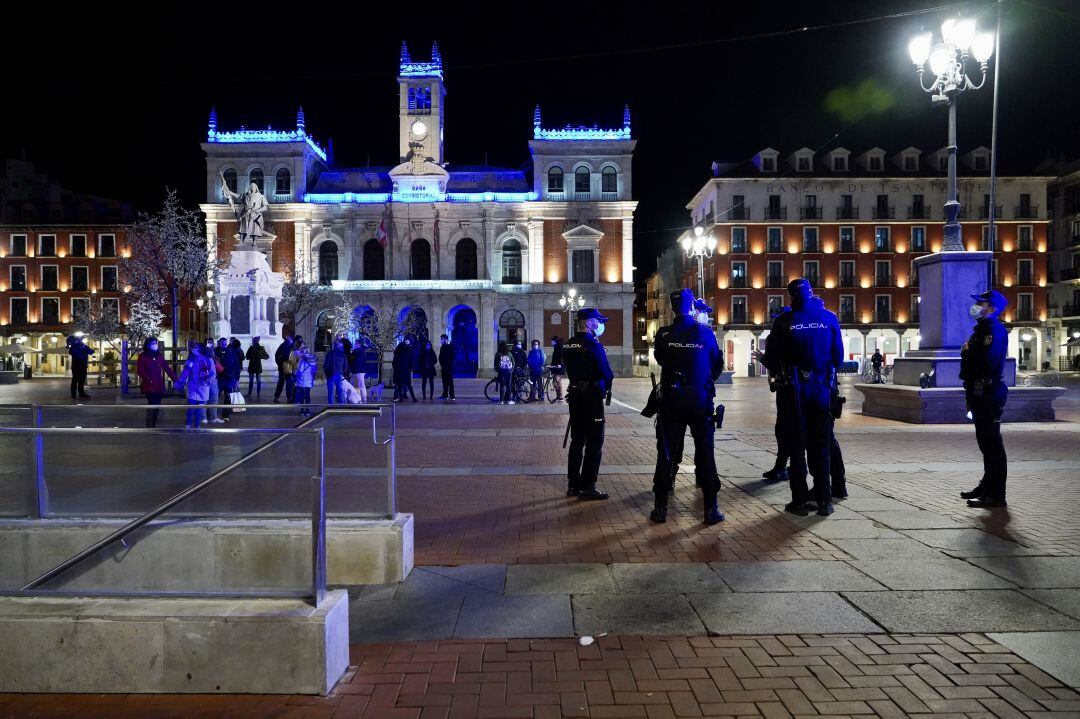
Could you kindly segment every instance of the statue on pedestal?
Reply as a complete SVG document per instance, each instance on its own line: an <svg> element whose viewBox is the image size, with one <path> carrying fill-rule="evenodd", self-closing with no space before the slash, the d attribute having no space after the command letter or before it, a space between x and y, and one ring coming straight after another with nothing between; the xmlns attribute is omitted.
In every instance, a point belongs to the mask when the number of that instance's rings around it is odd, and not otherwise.
<svg viewBox="0 0 1080 719"><path fill-rule="evenodd" d="M256 183L251 183L247 192L241 195L230 190L222 174L222 194L228 199L238 224L238 231L241 247L248 238L254 246L263 233L264 229L263 216L267 209L269 204ZM242 206L238 207L233 200L241 200Z"/></svg>

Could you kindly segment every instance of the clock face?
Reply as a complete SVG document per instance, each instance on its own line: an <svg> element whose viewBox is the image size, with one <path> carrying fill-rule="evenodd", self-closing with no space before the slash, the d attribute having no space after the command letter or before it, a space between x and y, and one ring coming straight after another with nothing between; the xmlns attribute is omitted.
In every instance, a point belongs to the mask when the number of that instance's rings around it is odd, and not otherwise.
<svg viewBox="0 0 1080 719"><path fill-rule="evenodd" d="M419 120L418 120L411 124L411 131L414 136L419 137L423 137L427 132L426 124Z"/></svg>

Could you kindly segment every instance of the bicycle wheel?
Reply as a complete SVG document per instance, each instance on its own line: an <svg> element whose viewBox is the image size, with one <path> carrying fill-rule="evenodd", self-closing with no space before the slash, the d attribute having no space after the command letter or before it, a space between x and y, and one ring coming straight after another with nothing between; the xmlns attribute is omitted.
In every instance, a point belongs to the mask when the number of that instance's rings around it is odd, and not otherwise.
<svg viewBox="0 0 1080 719"><path fill-rule="evenodd" d="M532 401L531 395L532 393L532 381L522 378L514 384L514 390L513 394L516 402L524 404Z"/></svg>
<svg viewBox="0 0 1080 719"><path fill-rule="evenodd" d="M485 396L489 401L496 402L500 401L498 382L498 378L493 378L486 384L484 392Z"/></svg>
<svg viewBox="0 0 1080 719"><path fill-rule="evenodd" d="M558 395L556 387L556 382L559 380L555 377L550 377L545 384L545 395L549 403L555 403L558 399Z"/></svg>

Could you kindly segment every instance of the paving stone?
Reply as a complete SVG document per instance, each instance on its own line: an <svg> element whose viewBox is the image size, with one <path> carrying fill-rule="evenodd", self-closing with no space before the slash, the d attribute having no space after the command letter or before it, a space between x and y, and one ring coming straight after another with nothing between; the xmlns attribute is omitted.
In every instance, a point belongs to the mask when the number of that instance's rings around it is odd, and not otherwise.
<svg viewBox="0 0 1080 719"><path fill-rule="evenodd" d="M815 515L805 518L798 518L791 515L796 522L818 537L830 540L835 539L901 537L897 532L871 520L854 520L838 522L833 522L828 518L819 517Z"/></svg>
<svg viewBox="0 0 1080 719"><path fill-rule="evenodd" d="M990 639L1008 648L1027 661L1071 687L1080 689L1080 664L1077 660L1080 655L1080 632L1048 632L996 633L987 635Z"/></svg>
<svg viewBox="0 0 1080 719"><path fill-rule="evenodd" d="M955 529L970 526L948 517L929 511L911 509L896 511L861 511L865 517L897 530L912 529Z"/></svg>
<svg viewBox="0 0 1080 719"><path fill-rule="evenodd" d="M910 511L916 508L910 504L896 499L888 498L879 498L852 496L849 495L848 499L842 501L843 506L847 508L858 512L885 511Z"/></svg>
<svg viewBox="0 0 1080 719"><path fill-rule="evenodd" d="M440 598L461 597L473 594L502 595L504 589L507 566L499 564L477 564L452 567L439 566L415 567L406 580L398 588L395 598Z"/></svg>
<svg viewBox="0 0 1080 719"><path fill-rule="evenodd" d="M360 643L403 641L419 641L437 639L448 639L452 637L463 599L399 599L388 601L355 602L350 605L350 643Z"/></svg>
<svg viewBox="0 0 1080 719"><path fill-rule="evenodd" d="M760 563L714 563L710 566L735 592L771 592L786 591L797 592L820 591L852 591L884 589L880 584L844 563L831 561L794 560L785 562Z"/></svg>
<svg viewBox="0 0 1080 719"><path fill-rule="evenodd" d="M962 560L946 558L915 557L902 559L884 559L852 561L850 565L880 582L890 589L900 590L985 589L1014 588L1011 583L978 568Z"/></svg>
<svg viewBox="0 0 1080 719"><path fill-rule="evenodd" d="M685 596L680 594L624 594L590 594L574 596L572 600L574 615L574 628L579 635L604 633L613 634L696 635L705 634L705 626Z"/></svg>
<svg viewBox="0 0 1080 719"><path fill-rule="evenodd" d="M618 563L610 566L617 587L620 592L640 594L664 594L715 591L724 592L731 591L717 573L704 564L674 563Z"/></svg>
<svg viewBox="0 0 1080 719"><path fill-rule="evenodd" d="M864 632L870 633L882 630L838 594L826 592L695 594L689 597L692 605L704 621L711 634L790 634Z"/></svg>
<svg viewBox="0 0 1080 719"><path fill-rule="evenodd" d="M972 559L972 562L1025 588L1080 588L1080 557L987 557Z"/></svg>
<svg viewBox="0 0 1080 719"><path fill-rule="evenodd" d="M522 594L576 594L611 593L617 590L609 568L602 564L553 564L551 565L513 565L507 568L505 591L507 595Z"/></svg>
<svg viewBox="0 0 1080 719"><path fill-rule="evenodd" d="M1064 630L1080 629L1080 622L1054 611L1016 591L1006 590L971 590L967 591L900 591L878 592L845 592L843 596L891 632L970 632Z"/></svg>
<svg viewBox="0 0 1080 719"><path fill-rule="evenodd" d="M465 597L454 633L454 638L521 637L573 637L574 629L569 596L551 595L496 596L488 594L471 594Z"/></svg>
<svg viewBox="0 0 1080 719"><path fill-rule="evenodd" d="M929 546L939 548L952 555L962 557L976 557L1032 555L1040 552L1003 539L978 529L970 528L946 529L904 530L904 534Z"/></svg>
<svg viewBox="0 0 1080 719"><path fill-rule="evenodd" d="M941 551L909 538L899 536L893 537L871 538L835 539L829 542L858 560L898 559L912 557L933 558L941 558L945 556Z"/></svg>
<svg viewBox="0 0 1080 719"><path fill-rule="evenodd" d="M1035 590L1024 590L1023 593L1034 599L1050 606L1056 610L1080 620L1080 589L1037 589Z"/></svg>

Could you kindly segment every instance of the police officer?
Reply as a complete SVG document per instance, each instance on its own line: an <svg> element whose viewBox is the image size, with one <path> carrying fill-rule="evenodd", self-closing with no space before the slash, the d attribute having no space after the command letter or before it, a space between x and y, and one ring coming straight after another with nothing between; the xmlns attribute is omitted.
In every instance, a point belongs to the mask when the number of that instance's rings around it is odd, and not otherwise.
<svg viewBox="0 0 1080 719"><path fill-rule="evenodd" d="M703 303L696 307L692 292L686 288L672 293L670 299L675 318L672 324L660 329L655 337L654 356L661 369L657 438L658 452L653 484L654 506L649 518L656 523L666 522L668 497L672 479L682 456L685 431L689 428L695 443L695 467L696 483L702 490L704 502L704 523L712 525L724 520L724 516L717 507L717 495L720 483L716 471L713 443L715 426L713 416L714 383L723 370L723 358L713 333L708 327L697 320L702 310L708 311Z"/></svg>
<svg viewBox="0 0 1080 719"><path fill-rule="evenodd" d="M776 317L767 344L763 362L770 371L779 373L778 381L790 402L784 409L784 445L788 447L791 463L789 472L792 500L784 509L800 516L808 515L806 506L809 496L806 485L807 465L814 481L813 493L819 516L827 516L833 513L831 488L829 483L830 457L833 423L831 400L835 384L835 373L843 358L843 347L838 320L813 293L809 282L801 278L791 282L788 287L792 310Z"/></svg>
<svg viewBox="0 0 1080 719"><path fill-rule="evenodd" d="M582 308L577 314L579 331L563 345L562 360L569 381L568 394L571 439L569 448L567 497L576 496L581 500L606 500L610 495L596 489L605 431L604 398L610 393L614 377L604 349L597 339L603 334L607 318L595 308Z"/></svg>
<svg viewBox="0 0 1080 719"><path fill-rule="evenodd" d="M1005 507L1007 458L1000 431L1000 423L1008 392L1003 376L1007 347L1007 331L999 321L999 315L1007 305L1007 299L995 289L971 297L976 302L970 309L971 316L976 322L972 335L962 347L960 377L963 383L967 405L974 422L977 442L983 456L984 472L978 486L969 492L961 492L969 507L980 508Z"/></svg>

